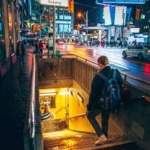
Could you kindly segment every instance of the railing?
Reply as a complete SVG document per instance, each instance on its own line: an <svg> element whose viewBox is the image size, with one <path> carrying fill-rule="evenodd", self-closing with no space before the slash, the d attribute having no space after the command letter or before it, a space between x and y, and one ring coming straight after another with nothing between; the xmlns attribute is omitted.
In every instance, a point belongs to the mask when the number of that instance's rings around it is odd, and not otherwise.
<svg viewBox="0 0 150 150"><path fill-rule="evenodd" d="M31 87L31 94L29 103L28 114L27 128L28 128L27 132L28 136L28 141L29 149L27 150L43 150L43 143L41 140L40 142L36 140L37 136L36 133L38 124L37 119L37 113L36 109L38 109L36 105L37 105L38 101L37 100L37 89L36 72L37 71L36 64L36 59L34 54L33 57L32 70ZM39 142L40 144L37 143Z"/></svg>
<svg viewBox="0 0 150 150"><path fill-rule="evenodd" d="M69 55L71 54L63 54L60 56L65 58L67 55L73 56L73 58L75 58L85 63L86 64L91 65L97 69L97 63L94 62L84 58L85 57L78 56L74 54ZM134 80L145 84L149 86L150 86L150 82L142 79L140 79L136 77L125 73L121 71L120 70L121 73L124 77L125 78L123 79L125 83L127 80L127 78L133 79Z"/></svg>
<svg viewBox="0 0 150 150"><path fill-rule="evenodd" d="M64 107L62 107L58 109L55 113L56 114L64 109L66 112L66 108Z"/></svg>
<svg viewBox="0 0 150 150"><path fill-rule="evenodd" d="M29 113L28 126L30 131L29 134L29 138L32 139L35 137L35 123L36 125L35 118L35 97L36 99L35 94L35 87L36 89L35 84L35 78L36 66L35 62L36 64L35 60L35 56L33 56L33 66L32 70L33 68L32 73L32 80L31 95L30 104L29 109Z"/></svg>
<svg viewBox="0 0 150 150"><path fill-rule="evenodd" d="M79 117L85 117L86 115L86 113L82 113L82 114L69 117L67 118L70 119L75 119Z"/></svg>

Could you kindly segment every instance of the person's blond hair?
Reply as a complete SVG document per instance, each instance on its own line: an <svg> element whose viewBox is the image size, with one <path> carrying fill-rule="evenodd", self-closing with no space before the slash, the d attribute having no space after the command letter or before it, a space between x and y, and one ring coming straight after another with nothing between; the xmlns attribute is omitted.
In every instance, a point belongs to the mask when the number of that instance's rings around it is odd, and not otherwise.
<svg viewBox="0 0 150 150"><path fill-rule="evenodd" d="M103 65L104 65L104 66L109 64L109 61L107 57L103 55L101 56L97 59L97 62Z"/></svg>

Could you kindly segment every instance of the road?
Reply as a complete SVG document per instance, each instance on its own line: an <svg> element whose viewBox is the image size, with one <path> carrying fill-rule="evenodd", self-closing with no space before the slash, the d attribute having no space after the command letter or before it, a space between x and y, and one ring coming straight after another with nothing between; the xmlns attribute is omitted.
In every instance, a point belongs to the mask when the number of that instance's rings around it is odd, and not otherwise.
<svg viewBox="0 0 150 150"><path fill-rule="evenodd" d="M125 59L122 57L122 53L123 49L119 48L104 48L92 46L92 47L87 46L83 46L71 44L65 45L57 45L57 49L58 49L62 52L60 53L65 53L74 54L82 57L95 62L95 63L97 62L97 58L101 55L106 55L108 58L110 62L111 67L115 68L128 75L130 75L145 82L149 84L149 85L144 84L140 82L136 82L135 80L129 79L128 81L138 86L147 90L150 89L150 60L139 61L138 59L134 58L129 58Z"/></svg>

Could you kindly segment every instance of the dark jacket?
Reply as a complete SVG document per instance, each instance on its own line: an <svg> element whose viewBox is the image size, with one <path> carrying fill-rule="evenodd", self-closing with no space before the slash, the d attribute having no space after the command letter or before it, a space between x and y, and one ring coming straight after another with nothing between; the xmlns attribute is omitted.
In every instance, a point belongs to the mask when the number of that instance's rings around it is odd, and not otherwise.
<svg viewBox="0 0 150 150"><path fill-rule="evenodd" d="M22 55L26 54L25 53L25 48L23 44L24 43L21 43ZM19 55L19 42L17 45L16 54Z"/></svg>
<svg viewBox="0 0 150 150"><path fill-rule="evenodd" d="M94 107L96 107L95 104L101 96L102 94L102 89L105 83L105 81L98 76L98 75L97 73L93 79L91 86L91 91L89 97L89 102L87 106L87 110L90 111L93 107L94 104ZM106 67L102 70L99 72L102 74L107 78L110 74L111 72L111 68L112 67L108 66ZM120 72L117 69L116 73L116 77L115 77L118 82L118 83L120 87L121 88L122 88L123 82Z"/></svg>

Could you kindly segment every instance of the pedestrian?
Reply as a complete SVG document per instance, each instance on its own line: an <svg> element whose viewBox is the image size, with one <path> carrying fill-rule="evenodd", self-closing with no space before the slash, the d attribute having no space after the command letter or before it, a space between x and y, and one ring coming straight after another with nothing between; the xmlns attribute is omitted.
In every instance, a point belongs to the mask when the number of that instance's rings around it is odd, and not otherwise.
<svg viewBox="0 0 150 150"><path fill-rule="evenodd" d="M22 42L20 40L17 45L16 53L18 57L19 61L19 62L24 64L24 58L25 52L25 48Z"/></svg>
<svg viewBox="0 0 150 150"><path fill-rule="evenodd" d="M104 40L102 40L101 43L101 47L105 48L104 47Z"/></svg>
<svg viewBox="0 0 150 150"><path fill-rule="evenodd" d="M35 42L35 53L38 53L38 39L36 39Z"/></svg>
<svg viewBox="0 0 150 150"><path fill-rule="evenodd" d="M96 42L96 46L98 47L100 42L99 41L98 39Z"/></svg>
<svg viewBox="0 0 150 150"><path fill-rule="evenodd" d="M41 39L38 46L41 54L43 53L43 44Z"/></svg>
<svg viewBox="0 0 150 150"><path fill-rule="evenodd" d="M98 74L97 73L93 79L91 86L91 91L89 97L89 101L87 105L87 110L86 114L89 121L93 127L98 137L98 140L94 143L97 144L95 145L100 144L104 142L107 141L108 137L108 123L110 114L110 110L107 110L103 109L99 106L98 106L96 102L97 102L102 95L103 88L105 83L105 81L98 76ZM99 69L99 73L103 74L106 78L109 76L112 70L110 66L109 67L109 62L107 57L102 55L102 56L99 57L97 61ZM123 83L123 81L120 73L117 69L116 73L116 77L115 77L120 87L122 87ZM102 129L99 125L96 119L97 114L98 115L101 114L101 121Z"/></svg>

